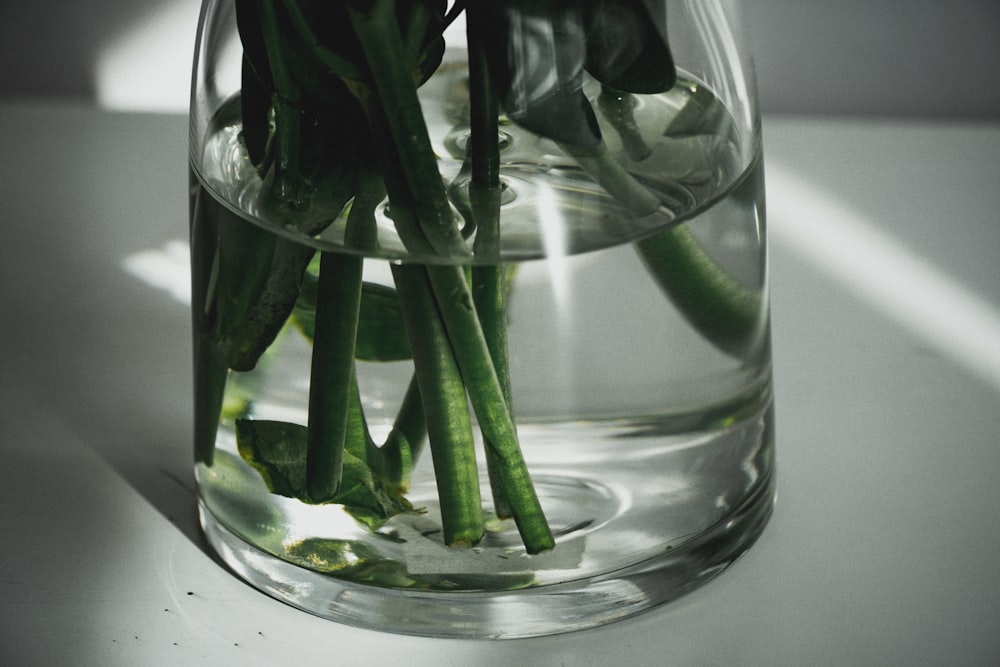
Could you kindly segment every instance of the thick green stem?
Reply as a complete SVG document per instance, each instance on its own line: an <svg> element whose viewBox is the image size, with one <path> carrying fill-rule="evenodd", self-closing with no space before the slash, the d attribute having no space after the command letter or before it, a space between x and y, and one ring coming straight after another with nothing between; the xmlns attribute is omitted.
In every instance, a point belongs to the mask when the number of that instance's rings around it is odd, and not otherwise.
<svg viewBox="0 0 1000 667"><path fill-rule="evenodd" d="M350 399L354 370L354 354L361 294L363 260L359 257L324 252L321 257L310 385L307 451L307 486L310 497L316 502L329 501L339 490L348 424Z"/></svg>
<svg viewBox="0 0 1000 667"><path fill-rule="evenodd" d="M510 378L506 315L507 279L506 267L499 264L473 266L472 274L472 291L476 309L484 334L487 346L512 422L514 418L511 382ZM487 465L496 515L501 518L511 518L514 514L498 470L504 463L496 455L497 448L485 431L483 435L487 458Z"/></svg>
<svg viewBox="0 0 1000 667"><path fill-rule="evenodd" d="M536 493L520 448L516 432L472 299L462 266L433 265L425 268L457 362L469 393L469 398L490 448L489 456L495 456L500 463L497 467L498 477L508 501L528 553L537 553L554 547L554 541Z"/></svg>
<svg viewBox="0 0 1000 667"><path fill-rule="evenodd" d="M406 51L396 18L394 0L375 0L366 12L350 10L351 19L364 50L378 96L386 113L385 118L396 149L399 165L412 196L418 223L435 252L446 257L466 257L469 252L459 232L454 213L449 205L417 94L412 74L406 63Z"/></svg>
<svg viewBox="0 0 1000 667"><path fill-rule="evenodd" d="M499 105L490 84L483 37L488 27L478 4L467 8L467 34L469 59L470 117L469 161L471 174L469 193L470 206L477 230L474 249L476 257L500 258L500 211L502 187L500 176L500 150L498 132ZM490 354L512 421L513 409L507 342L506 309L506 268L498 263L472 266L472 294ZM514 515L497 470L502 463L495 454L496 448L484 432L487 466L495 510L498 517L509 518Z"/></svg>
<svg viewBox="0 0 1000 667"><path fill-rule="evenodd" d="M389 213L400 238L408 251L416 256L433 255L435 251L420 225L416 213L416 203L400 167L401 161L397 147L391 139L388 127L388 112L379 97L369 91L362 91L361 101L366 113L371 130L374 144L381 160L384 182L390 200Z"/></svg>
<svg viewBox="0 0 1000 667"><path fill-rule="evenodd" d="M471 423L464 384L436 306L424 268L416 265L394 265L392 269L405 319L426 420L440 503L445 544L470 547L480 541L484 532L478 474Z"/></svg>

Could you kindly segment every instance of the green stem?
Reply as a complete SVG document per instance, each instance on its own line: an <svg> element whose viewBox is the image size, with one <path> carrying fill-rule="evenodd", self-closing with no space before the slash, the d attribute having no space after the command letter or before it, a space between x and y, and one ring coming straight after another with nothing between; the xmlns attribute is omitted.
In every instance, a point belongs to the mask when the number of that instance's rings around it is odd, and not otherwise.
<svg viewBox="0 0 1000 667"><path fill-rule="evenodd" d="M635 243L635 247L653 277L686 319L709 341L724 352L741 358L751 351L763 330L762 307L764 296L762 291L745 287L727 274L705 251L688 226L683 223ZM596 149L583 149L571 146L562 147L602 187L639 217L653 214L660 206L660 199L637 180L618 163L602 142Z"/></svg>
<svg viewBox="0 0 1000 667"><path fill-rule="evenodd" d="M442 256L465 257L469 255L446 196L445 186L441 178L411 72L404 66L406 53L395 14L395 0L375 0L365 13L350 8L351 19L366 56L377 93L382 105L399 161L398 166L411 193L418 223L434 251Z"/></svg>
<svg viewBox="0 0 1000 667"><path fill-rule="evenodd" d="M428 429L417 377L415 374L411 379L391 430L379 451L381 472L384 479L404 491L409 487L410 477L414 466L420 455L427 437Z"/></svg>
<svg viewBox="0 0 1000 667"><path fill-rule="evenodd" d="M307 490L314 503L331 500L339 490L348 425L350 397L354 371L354 357L362 279L362 258L325 251L321 256L310 384L307 450Z"/></svg>
<svg viewBox="0 0 1000 667"><path fill-rule="evenodd" d="M472 270L472 290L475 306L484 334L486 343L511 420L515 427L509 365L506 314L507 281L506 267L498 264L474 266ZM485 431L483 435L487 458L487 465L496 515L501 518L511 518L514 514L498 470L504 463L496 456L497 446Z"/></svg>
<svg viewBox="0 0 1000 667"><path fill-rule="evenodd" d="M357 368L356 363L351 377L345 450L360 460L368 461L373 470L378 471L382 469L379 451L370 435L361 400L360 390L357 378Z"/></svg>
<svg viewBox="0 0 1000 667"><path fill-rule="evenodd" d="M325 252L321 257L314 336L307 445L307 486L310 495L318 501L338 492L345 448L363 461L374 448L363 413L357 381L355 355L363 280L363 257ZM375 209L385 196L381 176L362 165L358 169L355 194L346 224L345 246L371 251L377 244L377 230L374 218Z"/></svg>
<svg viewBox="0 0 1000 667"><path fill-rule="evenodd" d="M393 265L392 270L403 310L426 420L440 503L445 544L471 546L480 541L484 532L477 465L465 387L435 303L424 267L416 265Z"/></svg>
<svg viewBox="0 0 1000 667"><path fill-rule="evenodd" d="M646 143L635 121L634 112L636 105L635 97L631 93L623 92L603 85L597 101L599 109L618 134L626 153L630 159L637 162L648 158L652 153L651 147Z"/></svg>
<svg viewBox="0 0 1000 667"><path fill-rule="evenodd" d="M566 144L560 144L561 149L568 155L574 158L581 167L593 180L638 217L643 217L655 213L661 206L660 198L635 179L611 154L605 143L601 142L594 147L583 147Z"/></svg>
<svg viewBox="0 0 1000 667"><path fill-rule="evenodd" d="M500 189L500 155L498 129L499 105L490 85L485 46L483 42L484 34L490 27L485 21L479 6L467 8L467 31L469 70L470 119L470 155L472 183L484 189ZM492 208L487 210L488 215L498 221L498 206L495 215Z"/></svg>
<svg viewBox="0 0 1000 667"><path fill-rule="evenodd" d="M536 493L520 448L516 432L472 299L462 266L433 265L425 267L454 354L469 393L469 398L490 448L488 456L495 456L500 463L497 467L498 477L508 501L528 553L536 553L553 548L554 541Z"/></svg>
<svg viewBox="0 0 1000 667"><path fill-rule="evenodd" d="M500 177L500 152L498 132L499 104L491 88L483 40L484 31L489 29L477 4L467 9L467 32L469 63L470 126L469 159L471 178L469 185L470 205L477 230L474 248L476 257L500 258L500 211L502 187ZM509 413L513 423L513 408L507 340L506 309L506 268L496 263L472 266L472 291L476 309ZM498 517L509 518L515 515L503 487L498 469L502 463L495 454L496 447L484 432L487 466L495 510Z"/></svg>
<svg viewBox="0 0 1000 667"><path fill-rule="evenodd" d="M364 251L374 251L378 245L378 231L374 216L376 208L381 204L386 194L385 184L380 174L363 164L358 167L358 174L356 190L346 224L344 243L347 247Z"/></svg>
<svg viewBox="0 0 1000 667"><path fill-rule="evenodd" d="M764 331L765 323L762 291L748 288L728 276L705 251L686 224L668 229L635 244L636 249L655 280L689 322L708 340L721 350L738 358L744 358L755 349Z"/></svg>
<svg viewBox="0 0 1000 667"><path fill-rule="evenodd" d="M391 139L388 127L388 113L378 95L362 90L360 100L365 110L372 133L373 142L382 162L384 183L389 197L388 212L401 239L408 252L416 256L434 255L435 251L417 220L416 203L400 167L401 161L397 147Z"/></svg>

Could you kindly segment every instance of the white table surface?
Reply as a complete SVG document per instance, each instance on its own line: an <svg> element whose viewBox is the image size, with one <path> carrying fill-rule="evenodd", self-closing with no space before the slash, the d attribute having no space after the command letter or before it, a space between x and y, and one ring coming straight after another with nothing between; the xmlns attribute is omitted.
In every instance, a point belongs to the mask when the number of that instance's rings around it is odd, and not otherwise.
<svg viewBox="0 0 1000 667"><path fill-rule="evenodd" d="M114 114L80 106L8 102L0 104L0 608L0 665L567 665L1000 665L1000 126L765 117L777 408L779 496L773 520L756 546L715 581L674 603L615 625L548 638L490 642L403 637L341 626L293 609L250 588L219 564L199 537L191 475L189 326L187 308L165 289L137 277L135 266L161 266L158 277L181 271L186 233L186 119L176 116Z"/></svg>

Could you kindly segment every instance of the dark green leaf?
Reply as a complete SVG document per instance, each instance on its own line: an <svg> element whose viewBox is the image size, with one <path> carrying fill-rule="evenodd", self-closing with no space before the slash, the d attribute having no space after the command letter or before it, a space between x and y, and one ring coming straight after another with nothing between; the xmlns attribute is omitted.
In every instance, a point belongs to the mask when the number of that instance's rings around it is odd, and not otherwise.
<svg viewBox="0 0 1000 667"><path fill-rule="evenodd" d="M266 281L256 297L244 323L234 338L233 356L230 366L235 370L250 370L255 366L259 358L273 342L293 311L299 292L304 272L314 252L313 248L282 239L277 239L270 266L262 267L266 275ZM260 270L260 266L247 271Z"/></svg>
<svg viewBox="0 0 1000 667"><path fill-rule="evenodd" d="M270 92L265 86L254 70L248 57L244 55L242 68L241 99L242 132L243 140L248 152L248 156L256 168L261 169L265 162L267 144L269 133Z"/></svg>
<svg viewBox="0 0 1000 667"><path fill-rule="evenodd" d="M580 147L595 147L601 139L595 115L582 89L583 85L585 50L585 33L582 13L579 7L555 0L513 0L503 3L491 3L483 9L493 29L486 33L484 42L491 80L503 108L512 121L539 135L562 143Z"/></svg>
<svg viewBox="0 0 1000 667"><path fill-rule="evenodd" d="M237 26L245 55L250 65L263 87L269 91L273 91L274 85L268 61L256 0L234 0L236 14Z"/></svg>
<svg viewBox="0 0 1000 667"><path fill-rule="evenodd" d="M580 3L586 27L586 67L588 72L605 85L621 91L642 94L660 93L670 89L676 81L676 70L667 41L665 8L663 4L646 0L590 0Z"/></svg>
<svg viewBox="0 0 1000 667"><path fill-rule="evenodd" d="M192 238L198 247L193 265L197 331L226 356L229 367L235 370L251 370L286 321L296 299L301 277L314 250L281 239L253 225L217 203L206 193L199 197L192 219Z"/></svg>

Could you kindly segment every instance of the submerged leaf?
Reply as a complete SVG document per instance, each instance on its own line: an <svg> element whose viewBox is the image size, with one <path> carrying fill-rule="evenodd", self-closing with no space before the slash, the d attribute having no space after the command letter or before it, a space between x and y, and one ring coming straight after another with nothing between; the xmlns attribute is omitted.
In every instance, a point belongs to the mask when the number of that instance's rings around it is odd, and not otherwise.
<svg viewBox="0 0 1000 667"><path fill-rule="evenodd" d="M365 282L362 287L355 355L359 361L398 361L411 359L411 353L397 293L389 287ZM318 279L314 274L307 272L298 303L295 309L294 320L301 332L311 341L314 335Z"/></svg>
<svg viewBox="0 0 1000 667"><path fill-rule="evenodd" d="M276 421L241 419L236 421L237 444L240 455L249 465L259 472L270 492L311 504L316 504L309 495L306 480L307 428L298 424ZM413 511L411 504L400 495L383 488L366 463L345 450L341 487L330 503L343 505L346 511L359 521L374 529L396 514Z"/></svg>
<svg viewBox="0 0 1000 667"><path fill-rule="evenodd" d="M412 588L417 586L417 582L408 574L404 563L388 559L364 542L322 538L310 538L289 544L285 550L285 558L290 561L316 571L358 581L366 581L376 585L400 588Z"/></svg>

